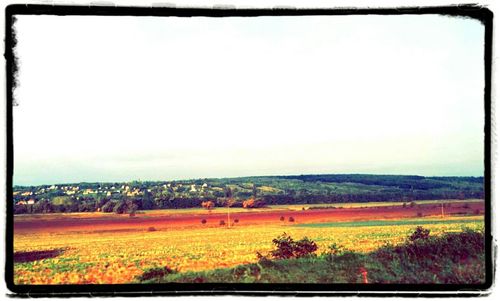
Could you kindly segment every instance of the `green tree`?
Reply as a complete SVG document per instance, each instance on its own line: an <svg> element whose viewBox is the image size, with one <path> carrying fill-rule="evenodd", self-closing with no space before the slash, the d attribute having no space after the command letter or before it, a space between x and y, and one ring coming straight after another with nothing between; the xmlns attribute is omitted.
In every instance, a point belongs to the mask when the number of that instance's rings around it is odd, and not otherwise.
<svg viewBox="0 0 500 301"><path fill-rule="evenodd" d="M229 228L231 224L230 221L230 208L235 202L233 198L233 193L230 187L226 185L225 190L225 194L226 198L225 203L225 207L227 207L227 227Z"/></svg>
<svg viewBox="0 0 500 301"><path fill-rule="evenodd" d="M205 201L201 203L202 207L208 210L209 212L210 213L212 209L213 209L215 205L213 201Z"/></svg>
<svg viewBox="0 0 500 301"><path fill-rule="evenodd" d="M145 210L149 210L154 208L154 201L152 193L148 191L146 191L142 200L142 209Z"/></svg>
<svg viewBox="0 0 500 301"><path fill-rule="evenodd" d="M106 204L105 202L101 208L101 211L104 212L113 212L113 209L116 203L112 201L107 201Z"/></svg>
<svg viewBox="0 0 500 301"><path fill-rule="evenodd" d="M122 214L126 212L128 207L125 201L118 201L113 208L113 212L118 214Z"/></svg>

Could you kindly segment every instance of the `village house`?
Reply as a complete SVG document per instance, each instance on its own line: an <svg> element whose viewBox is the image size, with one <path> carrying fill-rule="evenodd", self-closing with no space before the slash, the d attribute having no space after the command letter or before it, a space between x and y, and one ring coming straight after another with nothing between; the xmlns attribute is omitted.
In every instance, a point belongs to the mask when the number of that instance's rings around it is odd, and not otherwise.
<svg viewBox="0 0 500 301"><path fill-rule="evenodd" d="M83 191L83 195L86 195L95 193L94 190L90 189L87 189Z"/></svg>
<svg viewBox="0 0 500 301"><path fill-rule="evenodd" d="M136 196L140 194L140 190L139 189L135 189L135 190L127 192L126 195L129 196Z"/></svg>

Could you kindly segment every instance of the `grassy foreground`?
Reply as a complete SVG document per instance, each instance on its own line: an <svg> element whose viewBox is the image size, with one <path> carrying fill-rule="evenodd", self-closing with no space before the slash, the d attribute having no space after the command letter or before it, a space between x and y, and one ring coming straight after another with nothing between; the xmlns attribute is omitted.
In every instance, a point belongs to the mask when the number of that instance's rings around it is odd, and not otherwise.
<svg viewBox="0 0 500 301"><path fill-rule="evenodd" d="M315 254L299 258L272 260L266 255L256 263L241 265L235 267L206 271L178 273L174 270L167 268L158 268L150 270L137 279L141 282L147 283L189 282L200 283L309 283L404 283L408 284L427 283L479 284L485 282L485 263L484 232L480 231L466 230L459 233L450 233L439 236L431 236L418 230L407 239L405 243L397 245L387 245L368 253L361 253L352 251L333 245L329 251L317 256Z"/></svg>

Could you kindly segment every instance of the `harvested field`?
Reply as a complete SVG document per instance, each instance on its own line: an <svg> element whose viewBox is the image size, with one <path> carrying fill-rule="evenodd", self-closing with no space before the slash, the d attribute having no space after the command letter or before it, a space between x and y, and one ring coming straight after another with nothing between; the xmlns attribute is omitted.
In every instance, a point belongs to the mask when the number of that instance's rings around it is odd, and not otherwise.
<svg viewBox="0 0 500 301"><path fill-rule="evenodd" d="M16 234L29 233L35 231L60 232L58 231L70 232L74 231L89 232L136 230L142 230L152 226L158 229L219 227L219 220L227 220L227 208L217 208L211 212L198 210L192 212L188 211L177 213L173 210L156 210L151 213L147 211L130 218L127 214L120 215L109 213L83 213L24 215L15 216L14 229ZM274 224L282 217L294 216L295 223L339 222L371 220L378 219L394 219L441 215L441 206L439 202L418 204L414 207L390 206L345 208L313 210L292 210L284 208L254 209L235 210L231 208L231 220L238 219L239 225ZM464 215L478 213L484 213L484 202L454 202L444 208L446 215ZM200 223L202 219L208 222L204 225Z"/></svg>

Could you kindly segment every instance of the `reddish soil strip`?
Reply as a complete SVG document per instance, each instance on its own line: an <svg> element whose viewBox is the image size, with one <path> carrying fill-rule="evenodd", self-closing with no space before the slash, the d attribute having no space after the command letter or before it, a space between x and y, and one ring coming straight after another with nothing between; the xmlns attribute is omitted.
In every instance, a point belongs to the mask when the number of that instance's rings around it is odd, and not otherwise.
<svg viewBox="0 0 500 301"><path fill-rule="evenodd" d="M125 214L119 217L109 218L113 213L105 214L99 213L86 215L70 218L70 214L62 215L50 214L36 218L26 218L22 216L16 216L14 223L14 233L23 234L41 231L46 232L97 232L120 231L146 231L149 226L156 229L211 227L218 226L221 219L227 223L227 214L223 208L218 208L211 213L207 212L203 214L175 214L171 213L148 215L147 211L132 218ZM441 206L437 204L418 205L414 208L398 206L372 207L367 208L329 209L306 210L300 211L286 210L252 211L230 214L231 220L239 219L238 225L267 224L278 224L283 223L290 224L288 218L293 217L296 223L338 222L409 218L417 218L420 212L422 216L441 215ZM469 203L465 201L461 203L455 202L449 207L444 208L446 215L473 214L479 212L484 215L484 202ZM202 226L201 219L206 219L207 223ZM281 216L285 218L284 222L279 221ZM465 203L469 204L467 209L463 207Z"/></svg>

